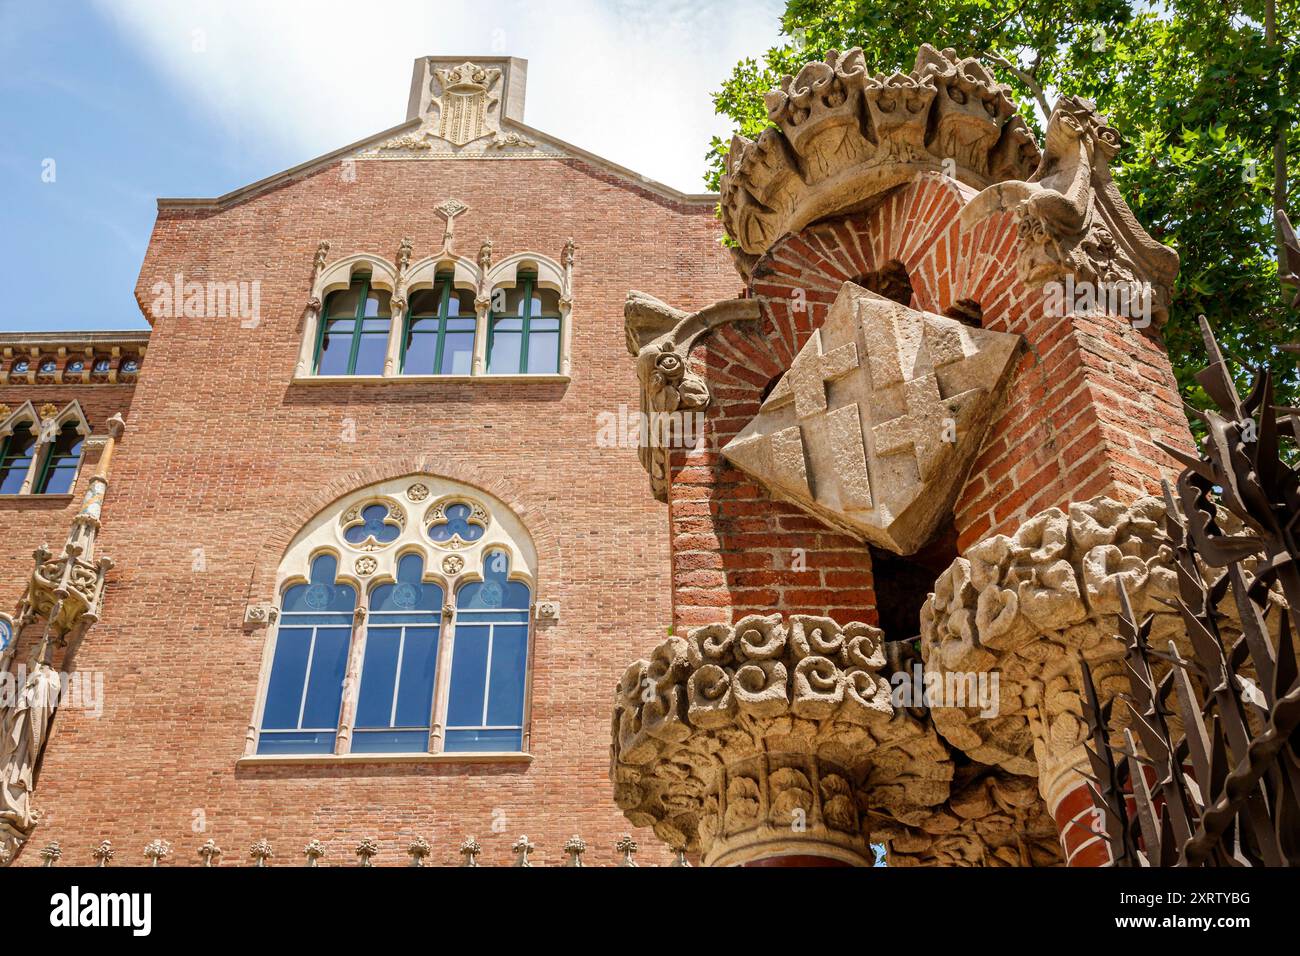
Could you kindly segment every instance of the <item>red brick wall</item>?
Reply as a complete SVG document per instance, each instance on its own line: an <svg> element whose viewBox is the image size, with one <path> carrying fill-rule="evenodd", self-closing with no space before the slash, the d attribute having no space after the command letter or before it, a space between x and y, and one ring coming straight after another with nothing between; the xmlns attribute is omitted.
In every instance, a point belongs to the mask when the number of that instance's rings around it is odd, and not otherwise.
<svg viewBox="0 0 1300 956"><path fill-rule="evenodd" d="M590 863L614 861L613 843L628 827L609 797L608 722L614 686L627 664L652 649L670 624L667 518L631 448L597 448L598 412L638 407L638 388L623 329L623 302L629 289L644 289L693 310L738 292L739 284L709 205L677 205L581 161L471 161L358 161L354 183L332 166L221 211L166 209L160 213L136 289L147 308L155 280L260 281L262 321L244 330L237 319L158 319L114 468L104 515L103 552L115 558L105 614L82 648L79 667L105 673L106 711L97 721L75 711L60 715L37 794L48 815L34 841L61 840L67 863L87 863L91 846L108 837L120 848L119 862L143 862L142 847L156 836L173 841L179 862L196 863L195 848L211 837L241 866L251 841L267 836L279 861L298 864L308 839L324 841L332 864L355 863L352 848L367 835L380 841L379 865L405 862L404 847L417 834L433 842L432 862L453 863L462 838L477 835L486 865L510 861L509 844L526 832L543 864L559 862L563 841L576 832L587 838ZM266 631L242 625L246 603L269 600L279 551L310 514L343 490L416 467L423 458L436 472L478 484L513 503L538 542L540 598L561 602L561 622L535 633L531 765L369 763L345 766L236 768L253 708ZM568 236L576 239L571 384L490 383L291 385L316 243L329 239L332 259L362 251L393 259L402 236L414 238L414 260L439 249L444 223L431 208L452 196L470 206L457 220L457 252L474 257L483 238L492 238L497 258L529 250L557 258ZM18 520L5 546L25 554L44 537L63 537L70 514L57 514L40 535ZM667 853L645 832L643 857L663 862ZM347 418L355 421L356 443L339 440ZM193 571L195 548L203 548L206 571ZM191 830L200 810L207 830Z"/></svg>

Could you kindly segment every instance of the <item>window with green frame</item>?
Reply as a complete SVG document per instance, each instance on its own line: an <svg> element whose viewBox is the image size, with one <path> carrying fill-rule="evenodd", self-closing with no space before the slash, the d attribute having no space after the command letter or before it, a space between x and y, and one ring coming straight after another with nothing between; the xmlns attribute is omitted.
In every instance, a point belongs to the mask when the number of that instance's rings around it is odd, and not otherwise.
<svg viewBox="0 0 1300 956"><path fill-rule="evenodd" d="M401 372L408 375L471 375L477 321L473 291L454 289L452 273L438 273L433 289L423 289L412 293L402 341Z"/></svg>
<svg viewBox="0 0 1300 956"><path fill-rule="evenodd" d="M6 436L0 449L0 494L20 494L29 474L36 445L36 436L29 421L15 424L10 435Z"/></svg>
<svg viewBox="0 0 1300 956"><path fill-rule="evenodd" d="M488 374L557 374L560 368L561 324L558 292L536 288L536 275L520 273L514 288L503 290L504 309L489 314L488 359Z"/></svg>
<svg viewBox="0 0 1300 956"><path fill-rule="evenodd" d="M80 460L83 440L75 422L68 422L63 425L56 438L50 443L33 490L35 494L71 494Z"/></svg>
<svg viewBox="0 0 1300 956"><path fill-rule="evenodd" d="M383 375L391 322L390 292L371 288L371 277L369 273L353 275L349 288L333 292L328 296L321 319L316 348L315 369L318 375Z"/></svg>

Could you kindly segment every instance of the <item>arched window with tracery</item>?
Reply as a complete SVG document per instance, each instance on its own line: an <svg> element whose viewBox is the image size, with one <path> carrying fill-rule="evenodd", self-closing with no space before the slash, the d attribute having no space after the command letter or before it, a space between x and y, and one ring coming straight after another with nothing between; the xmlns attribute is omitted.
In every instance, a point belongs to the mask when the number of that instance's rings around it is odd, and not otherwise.
<svg viewBox="0 0 1300 956"><path fill-rule="evenodd" d="M357 272L348 287L330 293L325 301L316 352L316 375L380 375L384 373L391 322L391 295L388 291L372 287L371 273Z"/></svg>
<svg viewBox="0 0 1300 956"><path fill-rule="evenodd" d="M519 518L501 501L478 489L432 475L412 475L356 490L313 518L290 543L279 570L280 612L270 630L248 756L288 759L327 755L374 757L428 753L521 754L528 749L528 683L537 558L532 540Z"/></svg>
<svg viewBox="0 0 1300 956"><path fill-rule="evenodd" d="M92 432L78 401L74 400L61 408L48 403L38 412L30 401L13 411L5 407L0 411L0 495L68 495L72 493L81 462L84 441Z"/></svg>

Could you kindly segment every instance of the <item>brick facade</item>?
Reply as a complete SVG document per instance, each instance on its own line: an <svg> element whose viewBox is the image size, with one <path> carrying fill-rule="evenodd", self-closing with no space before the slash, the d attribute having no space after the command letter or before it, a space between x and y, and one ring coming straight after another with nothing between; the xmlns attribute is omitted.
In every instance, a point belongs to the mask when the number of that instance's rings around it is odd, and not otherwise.
<svg viewBox="0 0 1300 956"><path fill-rule="evenodd" d="M104 714L96 720L74 710L59 714L36 796L46 815L36 840L62 842L68 863L88 863L90 847L111 838L131 863L147 841L161 836L175 843L178 862L195 863L197 846L211 837L239 864L252 840L266 836L280 861L297 863L308 839L321 839L332 863L353 862L352 848L365 835L380 841L379 864L398 862L417 834L433 842L431 862L454 863L460 840L477 835L485 864L508 862L510 843L527 832L542 864L559 862L564 839L580 832L592 847L592 862L604 862L627 825L608 799L608 704L624 663L649 649L670 624L666 515L649 495L633 449L596 447L597 413L637 407L636 379L624 345L622 305L629 288L654 289L693 309L739 292L711 204L676 202L581 160L357 161L353 181L332 164L226 207L163 207L137 284L137 299L147 311L157 281L261 281L261 321L247 329L236 319L158 318L150 338L148 366L135 390L88 389L87 414L96 428L114 410L128 422L111 475L99 550L114 558L105 614L80 652L78 669L105 674ZM562 618L534 633L531 764L457 762L236 768L255 701L267 630L242 624L247 603L273 600L278 555L304 522L342 493L380 479L424 469L486 489L510 504L527 525L539 549L539 599L560 601ZM400 239L412 236L416 258L438 249L445 224L429 210L451 196L470 207L457 221L457 247L468 255L490 236L499 255L530 251L557 257L569 236L576 240L571 382L292 384L316 244L329 239L332 259L360 251L392 259ZM9 593L17 598L36 543L62 541L75 506L35 500L3 503ZM641 833L646 859L666 862L667 851ZM22 401L28 390L9 388L0 400ZM341 440L351 418L356 441Z"/></svg>

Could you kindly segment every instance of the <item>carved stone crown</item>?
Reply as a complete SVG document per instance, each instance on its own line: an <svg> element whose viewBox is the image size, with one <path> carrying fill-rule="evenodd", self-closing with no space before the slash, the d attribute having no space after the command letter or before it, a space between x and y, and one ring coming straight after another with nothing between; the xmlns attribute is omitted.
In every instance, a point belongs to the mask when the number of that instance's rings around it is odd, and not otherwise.
<svg viewBox="0 0 1300 956"><path fill-rule="evenodd" d="M924 171L943 171L978 189L1002 180L1027 178L1038 163L1039 151L1026 124L1016 113L1009 93L977 59L959 59L953 50L938 51L924 44L910 74L870 75L861 48L828 54L824 62L812 61L766 96L768 115L774 125L753 141L737 135L733 140L721 186L723 221L727 231L747 255L760 255L780 236L796 232L814 220L855 206Z"/></svg>

